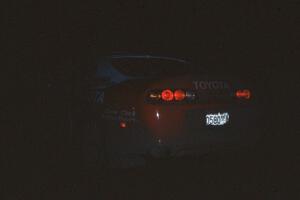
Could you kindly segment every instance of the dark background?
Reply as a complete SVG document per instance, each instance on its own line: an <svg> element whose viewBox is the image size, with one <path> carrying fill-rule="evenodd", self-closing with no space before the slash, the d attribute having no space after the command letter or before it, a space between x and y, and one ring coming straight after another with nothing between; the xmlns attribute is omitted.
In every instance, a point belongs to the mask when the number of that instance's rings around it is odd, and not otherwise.
<svg viewBox="0 0 300 200"><path fill-rule="evenodd" d="M196 165L192 162L181 167L182 163L166 163L152 169L153 174L143 170L123 173L104 179L99 171L88 170L87 174L81 172L79 155L82 130L82 122L87 116L82 105L86 84L85 75L89 68L97 63L99 55L108 54L114 51L141 52L182 57L193 61L201 67L219 71L235 73L253 81L260 98L259 103L265 115L265 132L269 138L260 150L268 153L252 156L251 162L258 165L243 165L237 178L242 176L238 185L246 184L245 188L252 188L251 193L256 197L269 196L281 199L283 193L291 194L299 189L298 174L299 164L299 129L296 124L298 119L298 97L299 85L297 69L299 65L299 1L266 2L260 1L235 1L199 0L179 3L172 1L157 2L149 1L122 1L111 3L100 2L84 3L53 1L46 2L12 1L0 7L4 23L1 29L2 47L4 51L1 68L1 125L5 131L1 131L1 162L4 167L3 199L20 199L30 197L51 199L66 193L81 198L88 194L92 197L119 194L125 199L149 197L148 193L152 194L151 198L166 199L200 197L210 192L223 196L228 183L223 180L232 179L226 171L218 170L218 175L211 171L207 173L224 178L215 185L209 186L210 177L192 173L182 174ZM264 183L261 188L255 184L247 186L249 177L242 175L249 174L252 168L258 169L253 177L264 177L252 183ZM270 180L258 173L264 174L275 165L275 169L270 173L270 177L283 177ZM217 158L215 163L210 165L212 169L221 163ZM173 184L177 181L188 183L185 190L183 184ZM123 199L118 196L105 197L109 199ZM239 164L244 162L246 156L241 156ZM133 188L140 186L137 193ZM264 160L273 160L265 164ZM120 183L115 188L113 183ZM197 190L208 187L201 192ZM84 183L91 182L87 187Z"/></svg>

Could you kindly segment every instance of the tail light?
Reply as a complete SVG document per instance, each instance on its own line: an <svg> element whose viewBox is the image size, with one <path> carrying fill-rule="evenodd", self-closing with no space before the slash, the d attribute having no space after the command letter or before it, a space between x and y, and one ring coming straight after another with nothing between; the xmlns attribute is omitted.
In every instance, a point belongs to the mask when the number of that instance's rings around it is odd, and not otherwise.
<svg viewBox="0 0 300 200"><path fill-rule="evenodd" d="M167 101L172 101L174 98L174 94L171 90L167 89L168 90L163 90L161 94L161 96L162 100Z"/></svg>
<svg viewBox="0 0 300 200"><path fill-rule="evenodd" d="M250 99L251 95L251 94L250 90L246 89L242 90L237 90L235 94L236 97L240 99Z"/></svg>
<svg viewBox="0 0 300 200"><path fill-rule="evenodd" d="M186 93L182 90L177 90L174 92L174 96L175 100L180 101L184 100L186 96Z"/></svg>
<svg viewBox="0 0 300 200"><path fill-rule="evenodd" d="M162 90L153 90L147 93L147 100L149 100L151 102L181 102L185 101L194 100L195 98L195 93L192 91L187 91L180 89L175 89L173 90L169 89L166 89Z"/></svg>

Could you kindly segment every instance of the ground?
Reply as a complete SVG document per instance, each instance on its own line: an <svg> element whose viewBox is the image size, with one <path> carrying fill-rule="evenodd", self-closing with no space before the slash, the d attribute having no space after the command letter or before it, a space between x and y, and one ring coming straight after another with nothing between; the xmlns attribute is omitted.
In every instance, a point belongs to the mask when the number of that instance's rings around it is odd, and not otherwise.
<svg viewBox="0 0 300 200"><path fill-rule="evenodd" d="M24 172L20 173L23 178L22 181L15 182L11 179L11 183L12 187L3 199L166 199L229 199L300 199L299 170L299 158L289 152L292 148L281 151L279 147L279 141L266 144L259 144L251 148L237 152L223 153L222 152L203 157L177 158L172 158L149 161L146 166L129 169L119 169L101 170L97 167L83 167L80 162L65 161L45 162L43 168L31 169L29 174Z"/></svg>

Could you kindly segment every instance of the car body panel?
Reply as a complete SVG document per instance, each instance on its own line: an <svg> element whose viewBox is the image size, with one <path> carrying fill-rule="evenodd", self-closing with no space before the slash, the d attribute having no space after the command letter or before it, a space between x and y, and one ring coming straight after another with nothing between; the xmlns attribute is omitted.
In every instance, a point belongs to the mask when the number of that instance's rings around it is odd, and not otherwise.
<svg viewBox="0 0 300 200"><path fill-rule="evenodd" d="M129 76L121 73L114 68L110 62L111 59L131 58L132 59L167 59L185 64L189 63L181 59L166 57L143 55L115 55L105 58L97 68L94 76L90 78L91 88L91 96L94 101L90 101L94 111L99 115L102 121L104 121L107 146L112 155L151 155L156 156L163 155L167 152L171 155L179 155L196 152L200 154L231 144L245 144L251 141L255 141L258 135L251 130L256 127L257 123L258 110L251 100L240 100L235 98L235 90L245 88L241 82L235 79L230 80L226 77L208 74L195 73L185 74L167 75L156 77ZM196 93L199 99L192 103L189 102L155 103L147 101L147 92L152 90L179 89L190 90ZM230 117L228 125L212 127L205 124L206 114L217 114L220 113L228 113ZM123 123L125 127L121 127L119 123Z"/></svg>

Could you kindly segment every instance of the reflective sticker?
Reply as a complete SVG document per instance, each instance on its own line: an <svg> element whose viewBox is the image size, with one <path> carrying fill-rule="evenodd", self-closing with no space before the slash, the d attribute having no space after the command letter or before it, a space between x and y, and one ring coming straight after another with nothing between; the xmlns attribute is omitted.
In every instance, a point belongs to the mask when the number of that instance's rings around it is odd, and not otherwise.
<svg viewBox="0 0 300 200"><path fill-rule="evenodd" d="M104 101L104 91L99 89L97 89L96 92L95 102L97 103L101 103L101 105Z"/></svg>
<svg viewBox="0 0 300 200"><path fill-rule="evenodd" d="M104 90L100 89L90 89L89 91L88 98L88 102L91 104L102 104L104 101Z"/></svg>

